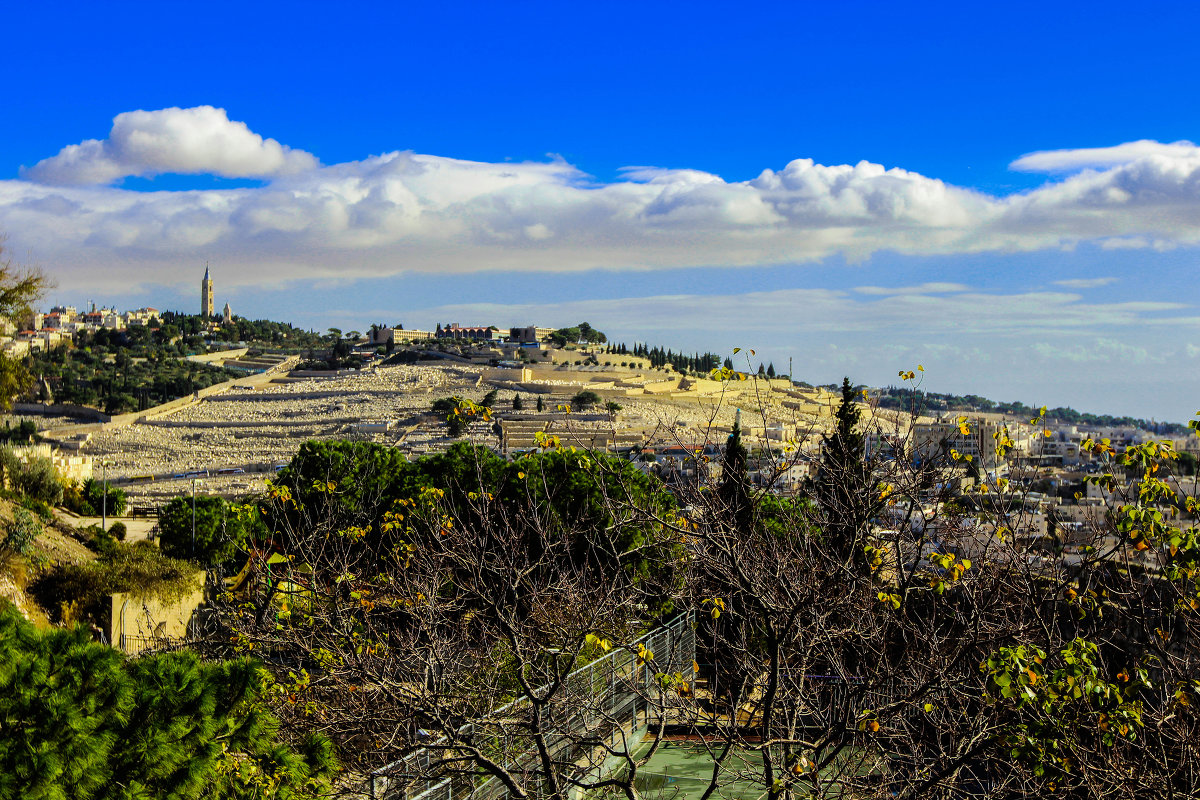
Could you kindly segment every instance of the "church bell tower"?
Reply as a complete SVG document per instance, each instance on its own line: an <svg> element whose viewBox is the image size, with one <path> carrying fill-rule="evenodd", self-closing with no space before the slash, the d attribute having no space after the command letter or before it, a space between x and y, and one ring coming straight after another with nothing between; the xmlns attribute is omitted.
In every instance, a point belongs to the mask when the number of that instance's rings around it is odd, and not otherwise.
<svg viewBox="0 0 1200 800"><path fill-rule="evenodd" d="M212 317L214 313L213 282L210 278L208 265L207 264L201 286L201 316L207 319Z"/></svg>

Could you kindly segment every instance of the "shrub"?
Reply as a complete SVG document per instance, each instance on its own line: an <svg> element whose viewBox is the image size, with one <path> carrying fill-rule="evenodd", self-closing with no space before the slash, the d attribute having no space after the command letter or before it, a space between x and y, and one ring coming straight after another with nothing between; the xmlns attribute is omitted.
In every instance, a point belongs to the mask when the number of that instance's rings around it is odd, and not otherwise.
<svg viewBox="0 0 1200 800"><path fill-rule="evenodd" d="M64 508L80 516L95 516L96 512L87 500L79 483L71 480L64 488L63 496L60 504Z"/></svg>
<svg viewBox="0 0 1200 800"><path fill-rule="evenodd" d="M43 522L49 522L53 516L53 510L48 504L35 498L26 497L21 499L20 503L21 507L36 514L41 518Z"/></svg>
<svg viewBox="0 0 1200 800"><path fill-rule="evenodd" d="M103 512L115 516L123 514L127 507L127 497L123 490L110 484L106 485L89 477L82 485L82 493L88 504L93 510L93 515Z"/></svg>
<svg viewBox="0 0 1200 800"><path fill-rule="evenodd" d="M3 472L8 485L23 495L42 501L52 506L58 505L62 501L63 487L58 471L48 458L32 456L23 462L10 448L0 448L0 463L3 467Z"/></svg>
<svg viewBox="0 0 1200 800"><path fill-rule="evenodd" d="M43 531L41 523L27 510L23 508L15 508L13 521L8 525L3 541L0 545L0 552L7 554L23 555L27 554L32 543Z"/></svg>
<svg viewBox="0 0 1200 800"><path fill-rule="evenodd" d="M147 542L140 542L130 545L119 544L104 534L112 546L95 561L60 565L40 578L31 589L46 608L70 604L88 614L94 614L101 610L105 598L117 592L130 592L135 598L154 597L165 603L175 602L195 586L195 568L183 561L164 556L157 547Z"/></svg>
<svg viewBox="0 0 1200 800"><path fill-rule="evenodd" d="M571 404L573 408L585 409L601 402L600 396L593 391L589 390L584 390L579 392L572 398Z"/></svg>
<svg viewBox="0 0 1200 800"><path fill-rule="evenodd" d="M114 523L109 527L108 534L117 541L124 542L127 535L127 526L122 522L119 521Z"/></svg>

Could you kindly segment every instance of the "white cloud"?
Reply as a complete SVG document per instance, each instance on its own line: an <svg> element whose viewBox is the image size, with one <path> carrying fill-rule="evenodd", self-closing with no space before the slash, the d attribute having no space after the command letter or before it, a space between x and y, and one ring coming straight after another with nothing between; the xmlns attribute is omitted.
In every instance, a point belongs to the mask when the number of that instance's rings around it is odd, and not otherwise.
<svg viewBox="0 0 1200 800"><path fill-rule="evenodd" d="M1032 172L1054 172L1073 171L1086 168L1108 168L1125 164L1149 157L1161 157L1169 159L1186 158L1195 158L1200 151L1191 141L1180 141L1173 143L1162 143L1151 140L1140 140L1110 147L1067 149L1034 152L1024 155L1010 164L1010 169Z"/></svg>
<svg viewBox="0 0 1200 800"><path fill-rule="evenodd" d="M966 291L970 288L963 284L946 282L929 282L918 285L905 287L893 287L867 286L857 287L853 290L861 294L880 296L891 296L905 294L919 294L954 293Z"/></svg>
<svg viewBox="0 0 1200 800"><path fill-rule="evenodd" d="M1097 288L1112 284L1118 280L1116 277L1098 277L1100 278L1080 279L1069 279L1053 281L1054 285L1062 286L1066 288L1077 289L1084 289Z"/></svg>
<svg viewBox="0 0 1200 800"><path fill-rule="evenodd" d="M322 167L313 156L260 136L214 107L129 112L118 116L108 139L74 145L24 172L22 180L0 181L0 230L10 233L10 245L53 265L61 280L84 289L191 280L179 270L209 259L238 285L277 283L282 280L370 277L408 272L554 271L794 264L840 255L852 263L880 251L925 255L1069 248L1088 240L1106 247L1165 247L1200 243L1200 150L1187 144L1134 143L1106 149L1120 154L1087 158L1120 163L1103 170L1088 170L1011 197L994 196L880 164L824 165L800 158L748 181L732 182L698 170L630 168L616 181L597 182L560 158L540 163L485 163L400 151ZM266 186L231 190L137 192L105 185L124 176L167 172L266 178Z"/></svg>
<svg viewBox="0 0 1200 800"><path fill-rule="evenodd" d="M43 160L31 168L22 170L22 176L28 180L51 185L86 185L107 184L128 176L150 176L167 173L190 174L211 174L227 177L262 177L292 174L314 168L319 163L310 153L289 148L272 139L265 139L249 130L245 123L230 120L224 109L202 106L187 109L171 108L154 111L132 111L116 115L108 138L104 140L91 139L62 149L58 155Z"/></svg>

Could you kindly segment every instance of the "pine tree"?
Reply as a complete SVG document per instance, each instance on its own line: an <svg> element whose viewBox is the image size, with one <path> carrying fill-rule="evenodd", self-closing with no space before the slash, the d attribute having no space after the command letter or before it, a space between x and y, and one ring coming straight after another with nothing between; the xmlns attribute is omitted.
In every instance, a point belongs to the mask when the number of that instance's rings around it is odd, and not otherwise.
<svg viewBox="0 0 1200 800"><path fill-rule="evenodd" d="M519 394L514 394L512 402L512 409L515 411L523 410L523 402L520 395Z"/></svg>
<svg viewBox="0 0 1200 800"><path fill-rule="evenodd" d="M263 795L236 777L244 765L280 788L277 797L312 798L324 793L335 765L329 740L310 736L297 752L280 742L278 721L263 709L265 672L248 659L205 664L192 652L159 653L131 661L112 648L92 642L86 627L38 632L8 603L0 604L0 800L111 800L135 798L240 798Z"/></svg>
<svg viewBox="0 0 1200 800"><path fill-rule="evenodd" d="M768 364L766 371L767 377L772 379L776 377L775 369L772 362Z"/></svg>

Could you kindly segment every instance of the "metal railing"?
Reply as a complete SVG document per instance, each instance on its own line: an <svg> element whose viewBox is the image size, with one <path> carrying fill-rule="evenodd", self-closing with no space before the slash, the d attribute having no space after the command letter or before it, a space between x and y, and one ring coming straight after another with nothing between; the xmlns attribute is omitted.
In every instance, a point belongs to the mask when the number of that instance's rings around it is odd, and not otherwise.
<svg viewBox="0 0 1200 800"><path fill-rule="evenodd" d="M696 642L693 615L686 614L636 640L629 647L614 650L567 675L548 705L542 724L548 728L540 743L559 766L570 766L576 777L602 770L605 758L634 750L650 724L661 722L672 695L658 677L680 672L692 678ZM525 779L536 778L540 767L537 749L522 715L530 713L529 698L519 698L491 711L486 717L460 729L453 741L446 736L370 774L369 796L376 800L498 800L509 794L501 779L457 765L446 766L447 757L453 757L456 743L465 740L495 742L492 756L508 771ZM651 650L653 659L644 663L636 654ZM548 686L534 692L538 696L545 696Z"/></svg>
<svg viewBox="0 0 1200 800"><path fill-rule="evenodd" d="M184 646L185 640L181 638L165 636L144 636L124 634L117 634L117 648L128 655L178 649Z"/></svg>

